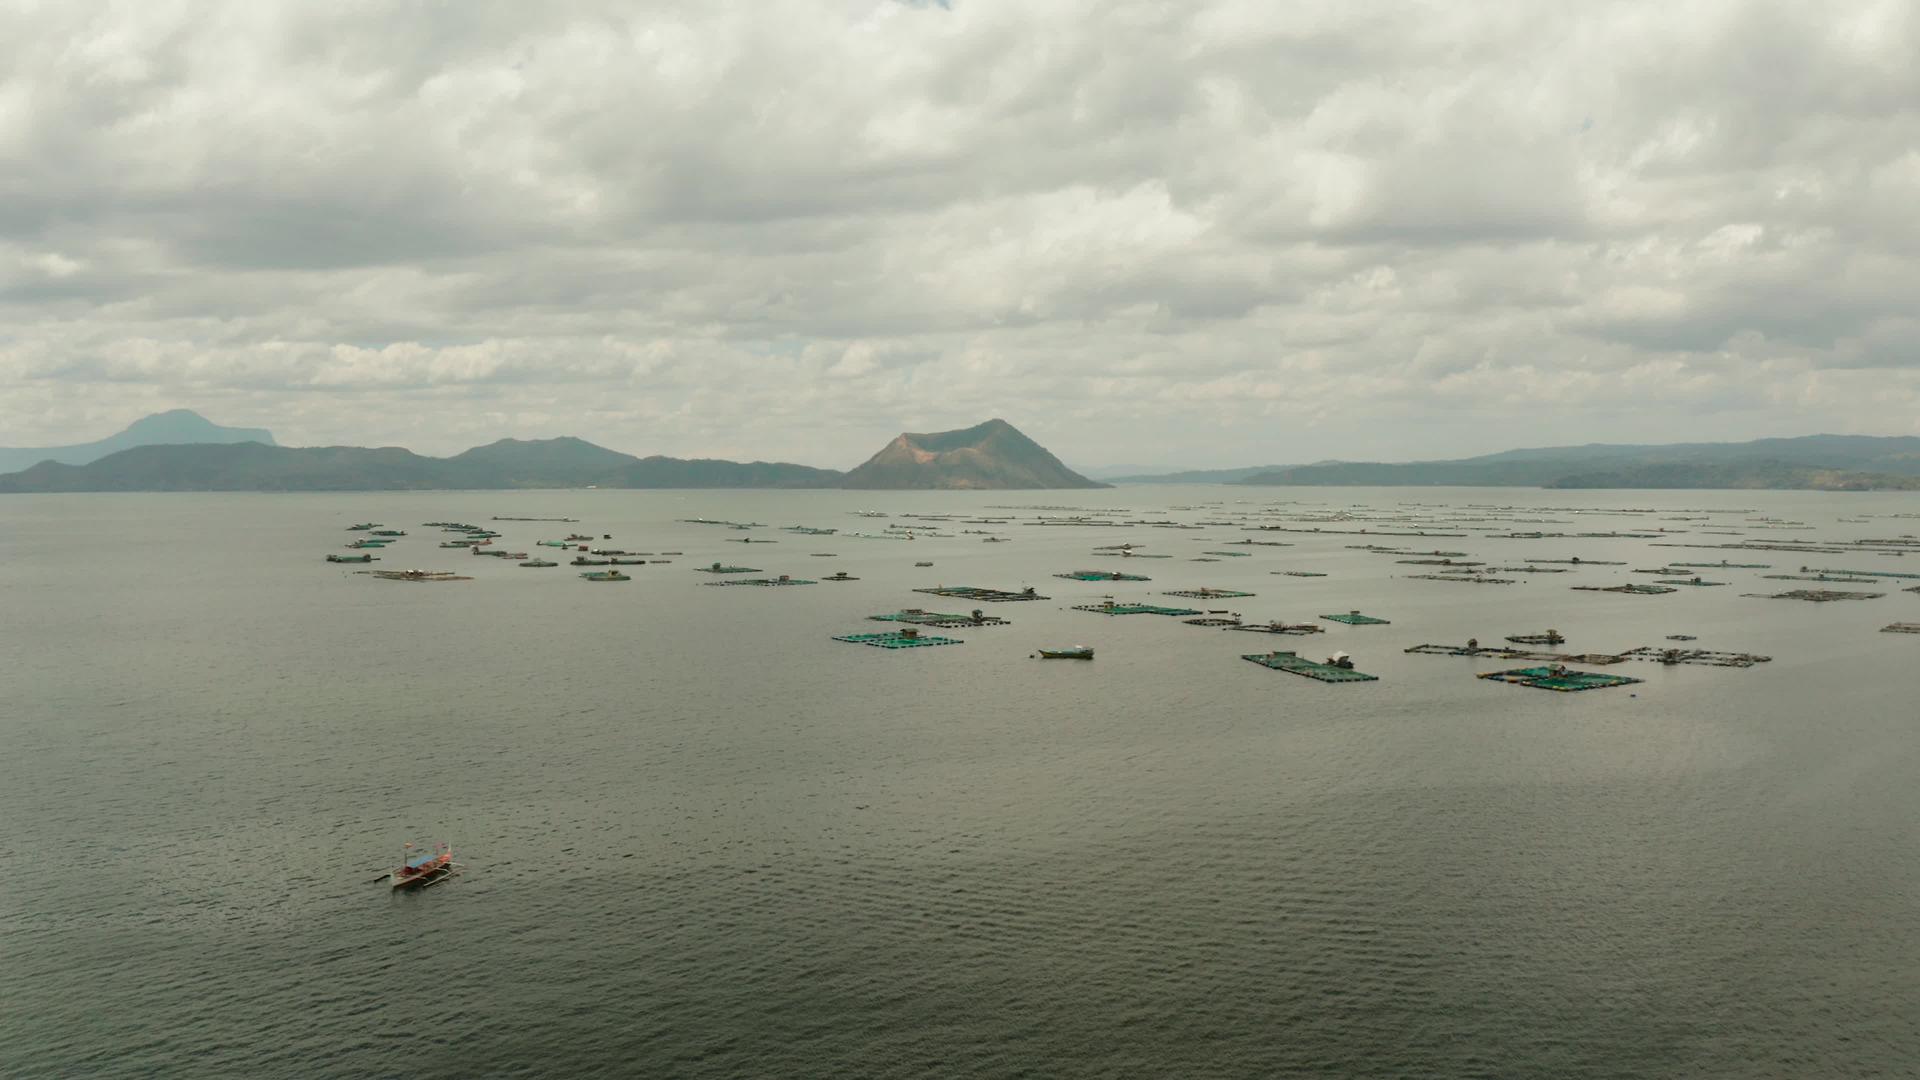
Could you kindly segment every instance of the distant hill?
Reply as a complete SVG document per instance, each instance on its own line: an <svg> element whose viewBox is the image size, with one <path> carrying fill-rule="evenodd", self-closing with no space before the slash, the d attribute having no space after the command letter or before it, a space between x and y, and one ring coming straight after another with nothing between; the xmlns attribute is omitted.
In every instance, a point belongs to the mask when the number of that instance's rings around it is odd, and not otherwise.
<svg viewBox="0 0 1920 1080"><path fill-rule="evenodd" d="M426 457L398 447L374 448L344 447L287 448L256 443L141 446L115 453L81 466L47 462L10 475L0 475L0 492L205 491L298 491L494 489L596 486L622 488L701 487L832 487L840 480L841 473L793 464L638 458L571 437L545 440L502 440L447 458Z"/></svg>
<svg viewBox="0 0 1920 1080"><path fill-rule="evenodd" d="M1286 469L1290 466L1270 465L1224 469L1191 470L1163 473L1135 473L1105 477L1111 484L1151 484L1238 483L1253 475Z"/></svg>
<svg viewBox="0 0 1920 1080"><path fill-rule="evenodd" d="M842 479L839 486L858 489L1079 489L1107 487L1070 470L1049 452L1002 419L994 419L970 428L936 433L904 433Z"/></svg>
<svg viewBox="0 0 1920 1080"><path fill-rule="evenodd" d="M1855 490L1920 488L1920 450L1920 438L1818 435L1744 442L1652 445L1592 445L1514 450L1467 459L1406 463L1331 462L1261 471L1236 482L1249 485L1348 486L1396 485L1584 487L1644 487Z"/></svg>
<svg viewBox="0 0 1920 1080"><path fill-rule="evenodd" d="M232 428L214 424L192 410L178 409L147 416L134 422L121 432L95 442L66 446L38 448L0 448L0 473L15 472L48 460L73 465L83 465L119 451L139 446L254 442L271 446L275 443L272 434L264 429Z"/></svg>

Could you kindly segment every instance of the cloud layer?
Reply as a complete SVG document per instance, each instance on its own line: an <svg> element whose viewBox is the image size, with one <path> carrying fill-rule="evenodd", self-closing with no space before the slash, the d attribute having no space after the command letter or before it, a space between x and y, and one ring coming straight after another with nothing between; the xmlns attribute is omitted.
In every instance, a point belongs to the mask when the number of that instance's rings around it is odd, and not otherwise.
<svg viewBox="0 0 1920 1080"><path fill-rule="evenodd" d="M1731 438L1816 431L1920 433L1920 18L1906 1L1549 4L1200 1L593 3L15 3L0 9L0 442L21 445L96 437L149 410L195 406L221 422L269 426L287 443L400 443L437 453L498 436L576 433L628 451L782 458L845 467L901 428L936 429L1003 415L1075 463L1217 464L1448 455L1559 441Z"/></svg>

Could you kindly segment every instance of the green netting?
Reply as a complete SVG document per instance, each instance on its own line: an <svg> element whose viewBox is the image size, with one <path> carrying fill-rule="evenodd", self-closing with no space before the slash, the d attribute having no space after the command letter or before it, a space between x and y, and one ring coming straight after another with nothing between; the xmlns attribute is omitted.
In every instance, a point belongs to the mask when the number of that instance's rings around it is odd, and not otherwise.
<svg viewBox="0 0 1920 1080"><path fill-rule="evenodd" d="M1279 670L1331 683L1377 681L1377 676L1356 671L1350 668L1307 660L1289 652L1242 655L1244 659L1275 670Z"/></svg>
<svg viewBox="0 0 1920 1080"><path fill-rule="evenodd" d="M836 636L832 640L843 642L866 645L889 649L898 649L928 646L959 644L964 643L957 639L918 635L909 635L903 632L888 632L886 633L856 634Z"/></svg>
<svg viewBox="0 0 1920 1080"><path fill-rule="evenodd" d="M1345 614L1328 614L1319 616L1320 618L1349 625L1390 625L1389 620L1363 615L1357 612L1350 612Z"/></svg>

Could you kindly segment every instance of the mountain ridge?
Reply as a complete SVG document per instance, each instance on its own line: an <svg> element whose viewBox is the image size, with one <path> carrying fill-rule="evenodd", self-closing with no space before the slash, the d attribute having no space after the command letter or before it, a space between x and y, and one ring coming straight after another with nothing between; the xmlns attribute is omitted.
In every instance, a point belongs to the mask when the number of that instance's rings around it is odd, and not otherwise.
<svg viewBox="0 0 1920 1080"><path fill-rule="evenodd" d="M122 450L149 445L180 445L253 442L275 446L273 434L268 429L227 427L213 423L192 409L173 409L139 418L120 431L93 442L50 447L26 448L0 448L0 474L16 472L46 461L75 465L83 465Z"/></svg>
<svg viewBox="0 0 1920 1080"><path fill-rule="evenodd" d="M1241 469L1194 470L1113 478L1120 483L1221 483L1254 486L1406 486L1675 487L1719 489L1897 490L1920 489L1920 437L1816 434L1732 442L1653 444L1594 443L1566 446L1522 448L1465 458L1401 462L1323 461L1299 465Z"/></svg>
<svg viewBox="0 0 1920 1080"><path fill-rule="evenodd" d="M788 463L739 463L707 459L639 458L571 437L546 440L505 439L446 458L426 457L400 447L278 447L258 443L151 445L131 448L80 466L46 461L20 472L0 476L0 493L107 491L332 491L365 490L499 490L551 487L670 488L754 487L831 487L841 473Z"/></svg>

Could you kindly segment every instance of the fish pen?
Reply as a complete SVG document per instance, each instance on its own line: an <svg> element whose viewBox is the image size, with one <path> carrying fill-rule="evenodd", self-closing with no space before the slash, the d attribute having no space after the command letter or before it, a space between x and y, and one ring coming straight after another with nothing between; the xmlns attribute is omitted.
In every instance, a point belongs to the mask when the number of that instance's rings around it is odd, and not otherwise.
<svg viewBox="0 0 1920 1080"><path fill-rule="evenodd" d="M1894 622L1882 628L1880 632L1887 633L1920 634L1920 623L1914 623Z"/></svg>
<svg viewBox="0 0 1920 1080"><path fill-rule="evenodd" d="M813 580L793 578L788 575L782 575L772 578L735 578L701 583L710 587L744 586L765 587L775 587L809 585L816 584Z"/></svg>
<svg viewBox="0 0 1920 1080"><path fill-rule="evenodd" d="M1015 591L969 586L941 586L913 589L918 593L983 602L1011 602L1045 600L1050 598L1039 594L1031 587Z"/></svg>
<svg viewBox="0 0 1920 1080"><path fill-rule="evenodd" d="M1166 590L1163 595L1187 598L1212 599L1245 598L1256 596L1254 592L1203 587L1198 589L1186 590Z"/></svg>
<svg viewBox="0 0 1920 1080"><path fill-rule="evenodd" d="M700 572L716 574L738 574L759 573L764 572L757 568L729 565L716 562L706 566L694 568Z"/></svg>
<svg viewBox="0 0 1920 1080"><path fill-rule="evenodd" d="M1598 586L1576 586L1571 588L1576 591L1585 591L1615 593L1634 595L1657 595L1678 592L1677 588L1671 586L1659 585L1628 584L1606 587Z"/></svg>
<svg viewBox="0 0 1920 1080"><path fill-rule="evenodd" d="M395 570L366 570L353 572L357 574L369 575L384 580L420 582L471 581L472 577L459 575L449 571Z"/></svg>
<svg viewBox="0 0 1920 1080"><path fill-rule="evenodd" d="M1672 566L1684 568L1697 568L1704 569L1708 568L1731 569L1770 569L1772 564L1737 564L1724 560L1715 563L1681 562L1671 563Z"/></svg>
<svg viewBox="0 0 1920 1080"><path fill-rule="evenodd" d="M1479 674L1477 678L1530 687L1565 692L1573 692L1635 684L1644 680L1630 677L1599 673L1574 671L1556 664L1550 666L1522 668Z"/></svg>
<svg viewBox="0 0 1920 1080"><path fill-rule="evenodd" d="M836 641L888 649L899 649L945 645L962 644L962 640L933 636L921 636L917 630L909 628L900 631L841 635L832 637Z"/></svg>
<svg viewBox="0 0 1920 1080"><path fill-rule="evenodd" d="M1884 597L1886 593L1855 591L1797 589L1774 594L1741 594L1746 597L1756 598L1797 600L1811 602L1827 602L1876 599Z"/></svg>
<svg viewBox="0 0 1920 1080"><path fill-rule="evenodd" d="M1356 610L1342 614L1323 614L1317 617L1327 620L1353 626L1368 625L1390 625L1390 620L1364 615Z"/></svg>
<svg viewBox="0 0 1920 1080"><path fill-rule="evenodd" d="M942 628L1005 626L1010 624L1006 619L985 616L978 610L968 614L931 612L920 609L909 608L893 613L869 615L868 620L904 623Z"/></svg>
<svg viewBox="0 0 1920 1080"><path fill-rule="evenodd" d="M1241 658L1271 669L1287 672L1330 683L1341 683L1377 681L1377 676L1356 671L1349 667L1307 660L1290 651L1276 651L1264 654L1246 654Z"/></svg>
<svg viewBox="0 0 1920 1080"><path fill-rule="evenodd" d="M1300 636L1323 633L1325 629L1315 624L1287 624L1277 621L1267 623L1243 624L1229 628L1237 631Z"/></svg>
<svg viewBox="0 0 1920 1080"><path fill-rule="evenodd" d="M1578 557L1573 557L1566 559L1529 559L1531 563L1558 565L1579 566L1619 566L1628 565L1624 561L1590 560L1584 560Z"/></svg>
<svg viewBox="0 0 1920 1080"><path fill-rule="evenodd" d="M1205 613L1198 609L1167 607L1155 605L1134 603L1122 604L1111 601L1106 601L1100 604L1076 605L1072 609L1113 616L1122 615L1148 614L1170 616L1201 616Z"/></svg>
<svg viewBox="0 0 1920 1080"><path fill-rule="evenodd" d="M1090 582L1106 581L1146 582L1151 580L1149 576L1109 571L1085 570L1053 574L1057 578Z"/></svg>
<svg viewBox="0 0 1920 1080"><path fill-rule="evenodd" d="M1554 663L1576 663L1594 666L1606 666L1624 662L1625 656L1600 653L1570 654L1494 646L1481 646L1470 640L1466 645L1423 644L1407 648L1404 652L1409 654L1518 660Z"/></svg>
<svg viewBox="0 0 1920 1080"><path fill-rule="evenodd" d="M1745 668L1771 661L1771 657L1761 655L1686 648L1665 648L1650 646L1644 646L1628 650L1621 655L1628 659L1661 663L1669 665L1690 664Z"/></svg>

